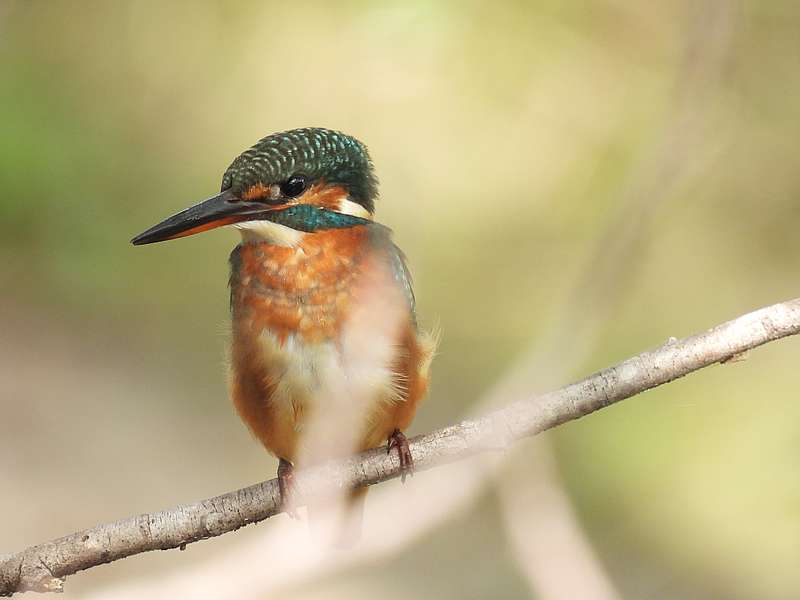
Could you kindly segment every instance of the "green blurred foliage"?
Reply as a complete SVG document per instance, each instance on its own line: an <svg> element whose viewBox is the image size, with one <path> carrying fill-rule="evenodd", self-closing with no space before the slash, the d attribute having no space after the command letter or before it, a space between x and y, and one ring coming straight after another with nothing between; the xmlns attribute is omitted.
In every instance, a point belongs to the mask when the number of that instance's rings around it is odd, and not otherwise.
<svg viewBox="0 0 800 600"><path fill-rule="evenodd" d="M413 427L419 432L460 419L570 300L578 282L618 229L632 228L635 243L616 260L624 286L607 316L589 361L567 369L572 379L666 340L711 326L757 306L797 295L796 258L800 253L800 101L800 8L791 1L640 3L633 0L481 3L389 2L6 2L0 5L0 312L0 401L0 474L8 491L0 505L21 515L0 540L0 553L100 521L197 498L263 478L273 467L238 424L225 400L223 357L227 316L227 254L236 241L233 233L217 232L169 244L133 249L127 240L159 219L217 191L221 173L234 156L266 133L299 126L326 126L350 132L369 144L382 182L378 219L392 227L412 263L422 321L444 331L431 397ZM560 429L554 438L563 475L592 542L625 598L795 598L800 584L800 422L796 400L798 343L789 341L756 352L746 363L717 367ZM440 577L416 592L444 599L481 589L481 596L518 597L527 594L496 525L495 504L490 494L462 522L445 524L390 565L343 575L397 585L435 556L441 562ZM150 569L179 568L192 558L169 556L72 578L67 589L85 589ZM470 528L483 532L485 552L460 553ZM127 485L120 473L133 468L150 485ZM120 487L99 499L90 490L108 480ZM46 499L55 484L65 500L54 508ZM231 543L220 540L199 552L205 557Z"/></svg>

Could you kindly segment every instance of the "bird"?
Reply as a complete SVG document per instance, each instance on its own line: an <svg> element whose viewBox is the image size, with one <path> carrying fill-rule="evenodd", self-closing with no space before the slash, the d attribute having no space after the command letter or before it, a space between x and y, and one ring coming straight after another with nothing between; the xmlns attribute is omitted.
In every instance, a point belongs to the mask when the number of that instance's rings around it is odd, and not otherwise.
<svg viewBox="0 0 800 600"><path fill-rule="evenodd" d="M255 437L278 461L277 475L281 506L292 516L298 516L293 501L296 469L386 444L387 452L397 452L403 481L415 468L405 433L428 389L431 362L438 342L438 333L423 330L418 324L411 277L405 255L392 240L392 230L374 219L379 184L367 147L356 138L331 129L310 127L269 134L234 159L223 175L219 194L173 215L133 238L132 244L141 245L181 238L225 226L240 230L241 240L230 255L230 300L229 391L236 411ZM365 488L350 489L347 502L354 517L354 538L360 536Z"/></svg>

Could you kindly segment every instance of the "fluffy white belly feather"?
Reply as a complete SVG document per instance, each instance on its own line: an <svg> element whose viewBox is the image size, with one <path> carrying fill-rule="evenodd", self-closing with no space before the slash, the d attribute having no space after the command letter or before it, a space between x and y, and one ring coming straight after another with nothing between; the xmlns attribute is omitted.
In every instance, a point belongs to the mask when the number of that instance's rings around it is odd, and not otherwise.
<svg viewBox="0 0 800 600"><path fill-rule="evenodd" d="M289 335L282 346L273 334L263 331L259 338L262 359L266 370L276 385L269 401L276 413L276 418L292 423L296 432L303 434L320 434L331 435L332 430L347 430L356 436L369 426L371 421L389 404L405 400L403 379L391 369L400 348L384 336L370 336L367 345L359 343L364 337L357 335L343 336L338 344L331 341L313 344L304 343L298 336Z"/></svg>

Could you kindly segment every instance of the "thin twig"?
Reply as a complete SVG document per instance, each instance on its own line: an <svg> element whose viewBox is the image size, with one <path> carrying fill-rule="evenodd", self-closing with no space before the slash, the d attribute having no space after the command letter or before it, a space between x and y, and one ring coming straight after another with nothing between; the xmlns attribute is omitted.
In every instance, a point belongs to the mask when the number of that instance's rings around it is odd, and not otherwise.
<svg viewBox="0 0 800 600"><path fill-rule="evenodd" d="M671 340L659 348L643 353L561 389L529 400L515 403L478 419L462 422L413 439L410 444L417 470L424 470L486 451L503 450L519 439L536 434L715 363L723 363L755 347L800 332L800 302L799 298L749 313L705 332L680 340ZM223 495L157 513L145 514L96 527L32 547L13 555L0 556L0 595L8 596L18 591L60 591L65 577L82 570L147 551L182 547L196 541L216 536L268 518L280 512L277 480L273 479ZM339 487L376 484L399 476L400 466L396 455L377 448L346 460L332 462L300 473L297 478L298 495L308 498L322 494L333 485Z"/></svg>

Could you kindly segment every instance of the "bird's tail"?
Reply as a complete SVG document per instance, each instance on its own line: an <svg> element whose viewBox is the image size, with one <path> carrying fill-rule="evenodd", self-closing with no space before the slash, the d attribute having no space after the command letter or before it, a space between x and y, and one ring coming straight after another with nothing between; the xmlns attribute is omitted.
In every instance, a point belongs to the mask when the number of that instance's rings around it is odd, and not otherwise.
<svg viewBox="0 0 800 600"><path fill-rule="evenodd" d="M341 549L349 549L353 547L360 541L362 535L364 506L368 487L361 487L351 490L337 506L332 508L329 504L324 505L311 505L307 506L309 527L313 537L327 545Z"/></svg>

